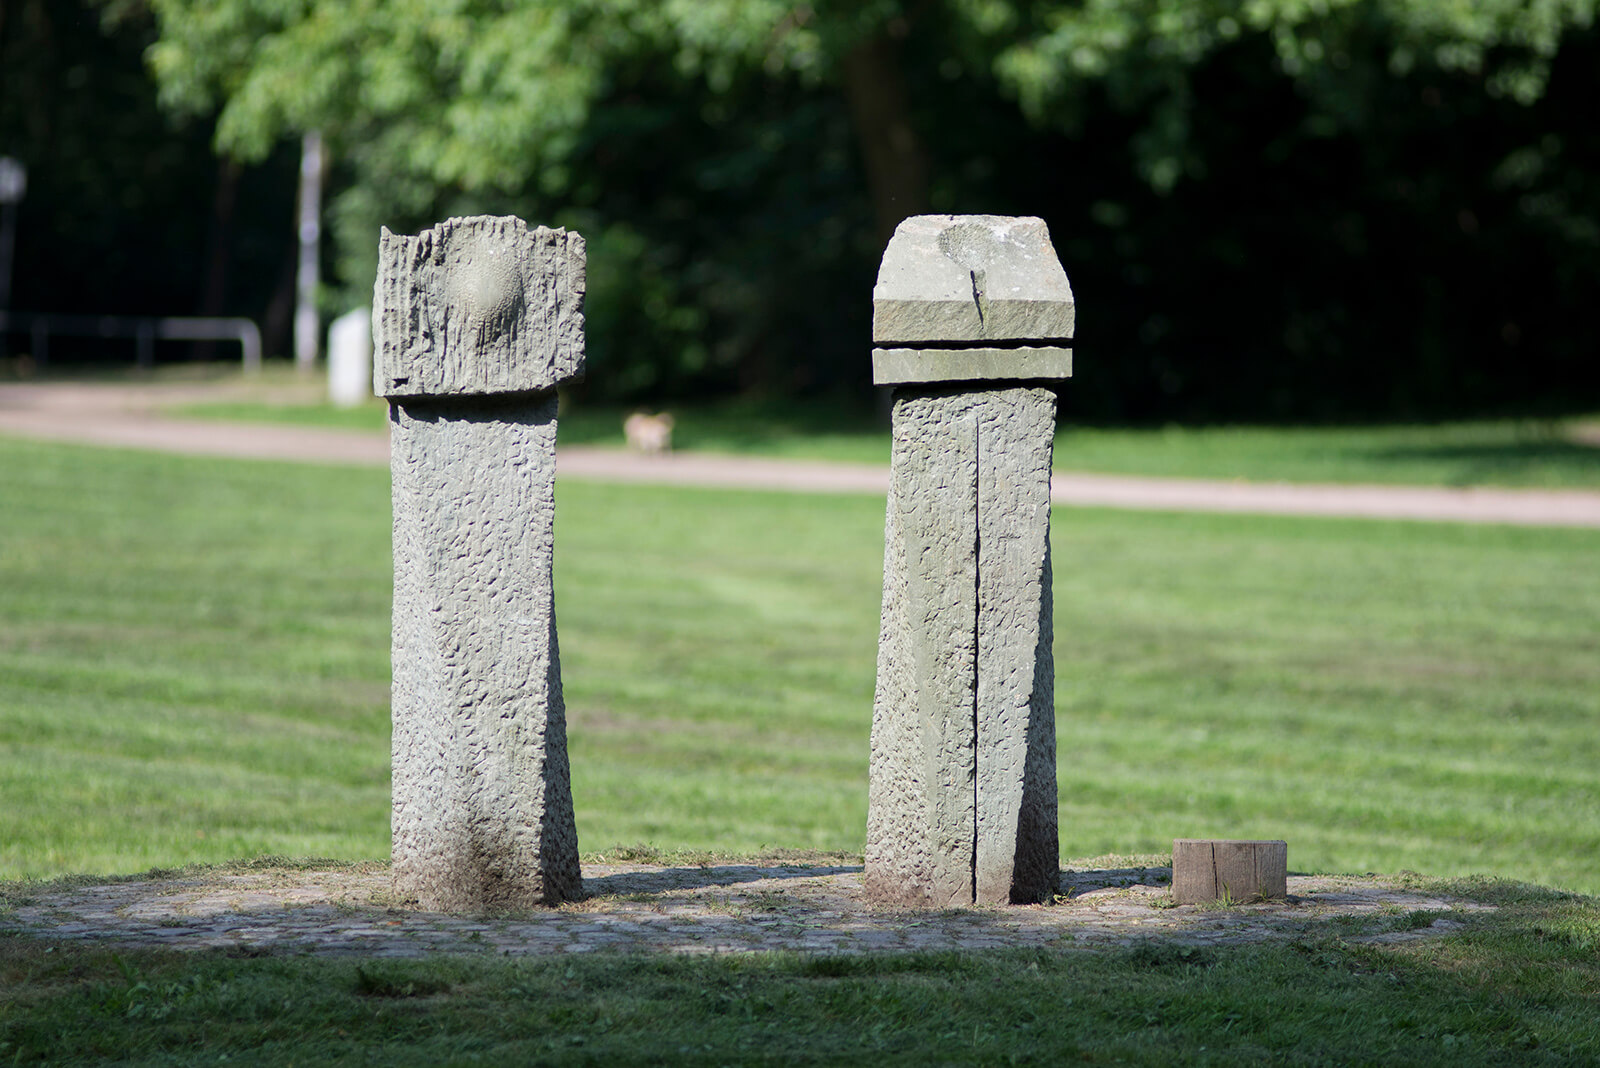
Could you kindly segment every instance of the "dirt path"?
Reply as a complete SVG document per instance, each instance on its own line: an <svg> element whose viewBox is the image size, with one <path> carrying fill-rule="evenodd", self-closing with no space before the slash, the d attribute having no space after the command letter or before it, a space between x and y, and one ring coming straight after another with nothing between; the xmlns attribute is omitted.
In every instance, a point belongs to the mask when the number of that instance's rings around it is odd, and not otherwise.
<svg viewBox="0 0 1600 1068"><path fill-rule="evenodd" d="M285 425L228 423L181 419L164 414L162 408L190 402L263 397L262 391L235 381L223 384L159 384L141 385L34 383L0 385L0 434L48 440L214 456L360 465L388 463L388 444L383 434ZM1052 479L1052 499L1056 504L1168 511L1191 511L1545 525L1600 528L1600 492L1325 484L1257 483L1058 473ZM566 447L558 451L558 475L578 479L786 491L886 494L889 478L885 466L694 453L641 457L618 448ZM317 397L317 383L279 387L286 396Z"/></svg>
<svg viewBox="0 0 1600 1068"><path fill-rule="evenodd" d="M1348 941L1389 942L1448 935L1491 907L1392 884L1376 877L1290 876L1288 899L1227 907L1171 905L1168 868L1121 868L1062 872L1063 898L1048 906L976 907L926 911L871 906L862 901L860 867L751 864L675 868L640 864L588 864L584 868L586 900L556 909L497 916L463 916L422 912L393 902L386 867L205 873L23 894L9 907L0 901L0 929L31 936L102 944L270 952L417 957L439 952L544 955L601 951L699 954L780 950L827 954L1035 947L1082 948L1127 945L1151 939L1182 946L1230 945L1318 936L1332 930Z"/></svg>

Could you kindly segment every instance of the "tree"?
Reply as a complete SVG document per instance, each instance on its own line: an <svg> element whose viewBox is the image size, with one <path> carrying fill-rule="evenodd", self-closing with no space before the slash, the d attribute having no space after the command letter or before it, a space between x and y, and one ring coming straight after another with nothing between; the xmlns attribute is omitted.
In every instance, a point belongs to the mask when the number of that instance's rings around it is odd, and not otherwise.
<svg viewBox="0 0 1600 1068"><path fill-rule="evenodd" d="M210 117L181 121L160 110L142 55L155 39L154 18L135 9L106 10L91 0L0 0L0 153L22 158L29 170L28 193L20 206L12 307L22 312L184 315L247 314L263 318L291 236L269 216L278 205L272 164L248 175L213 155ZM51 358L70 361L75 355L132 360L132 343L54 338ZM196 346L185 344L173 354L191 354Z"/></svg>
<svg viewBox="0 0 1600 1068"><path fill-rule="evenodd" d="M217 146L247 160L305 129L322 128L343 160L334 212L343 276L359 291L371 276L377 223L413 228L452 213L508 210L577 226L591 237L593 378L614 392L644 394L706 385L787 390L861 379L865 368L865 293L889 224L919 209L1042 213L1080 260L1068 270L1099 299L1084 317L1141 358L1112 372L1087 363L1083 395L1122 415L1227 414L1257 375L1217 376L1205 361L1224 351L1249 370L1291 368L1244 403L1284 414L1427 405L1429 389L1449 385L1440 405L1482 403L1489 395L1454 383L1451 365L1504 355L1448 323L1450 271L1433 297L1418 280L1377 272L1407 291L1393 301L1354 268L1387 247L1378 218L1436 257L1456 256L1464 229L1560 264L1582 264L1596 217L1587 127L1562 111L1584 80L1562 57L1592 47L1593 0L937 0L151 0L162 30L150 59L169 107L217 116ZM1407 368L1381 402L1330 384L1326 366L1398 333L1408 336ZM1234 340L1217 337L1192 279L1222 274L1274 293ZM1258 223L1234 194L1245 180L1276 217ZM1528 327L1505 315L1490 333L1503 338ZM1494 199L1494 228L1466 201ZM1470 127L1485 147L1458 144L1450 134ZM1206 223L1208 210L1238 221L1224 231ZM1446 160L1417 157L1418 135Z"/></svg>

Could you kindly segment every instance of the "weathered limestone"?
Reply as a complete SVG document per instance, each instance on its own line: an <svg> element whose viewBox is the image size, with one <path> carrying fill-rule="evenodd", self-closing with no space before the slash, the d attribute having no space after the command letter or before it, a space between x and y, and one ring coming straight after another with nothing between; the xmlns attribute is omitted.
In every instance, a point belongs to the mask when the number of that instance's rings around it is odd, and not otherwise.
<svg viewBox="0 0 1600 1068"><path fill-rule="evenodd" d="M874 385L932 382L998 380L1047 380L1070 377L1072 368L1072 354L1070 348L1019 346L1011 348L912 349L906 348L875 349L873 355Z"/></svg>
<svg viewBox="0 0 1600 1068"><path fill-rule="evenodd" d="M582 372L584 353L582 302L585 284L585 244L578 234L541 227L530 231L519 218L452 219L411 238L382 231L375 301L375 391L388 398L486 395L548 391Z"/></svg>
<svg viewBox="0 0 1600 1068"><path fill-rule="evenodd" d="M1236 902L1285 897L1287 892L1287 843L1281 840L1210 840L1176 839L1173 848L1173 896L1176 904L1186 904L1224 900Z"/></svg>
<svg viewBox="0 0 1600 1068"><path fill-rule="evenodd" d="M996 345L997 340L1063 340L1073 327L1072 297L1042 222L1034 219L924 216L902 222L886 251L875 294L875 341L922 341L926 348L875 350L875 379L896 385L890 494L886 519L885 579L872 741L865 885L874 900L925 906L1042 901L1056 891L1058 875L1049 522L1049 487L1056 395L1036 382L1070 375L1070 350L1054 346ZM921 292L943 337L913 315ZM956 306L952 271L966 278L966 308ZM994 278L1004 281L1009 295L998 302L984 294Z"/></svg>
<svg viewBox="0 0 1600 1068"><path fill-rule="evenodd" d="M903 220L886 250L874 290L873 338L876 344L977 342L1006 339L1062 340L1074 337L1075 305L1068 280L1056 256L1043 220L1027 217L929 215Z"/></svg>
<svg viewBox="0 0 1600 1068"><path fill-rule="evenodd" d="M393 878L396 891L428 908L450 911L558 903L581 895L553 601L552 562L557 384L582 372L585 245L577 233L529 227L516 218L452 219L412 238L383 231L375 299L374 391L390 400L395 588L393 615Z"/></svg>

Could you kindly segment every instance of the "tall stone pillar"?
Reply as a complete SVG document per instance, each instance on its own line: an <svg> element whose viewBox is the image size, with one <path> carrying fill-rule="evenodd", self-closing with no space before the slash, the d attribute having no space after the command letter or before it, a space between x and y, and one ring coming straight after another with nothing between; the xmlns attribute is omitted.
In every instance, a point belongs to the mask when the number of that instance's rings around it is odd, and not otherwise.
<svg viewBox="0 0 1600 1068"><path fill-rule="evenodd" d="M891 486L887 510L884 590L872 735L865 885L871 900L928 907L1047 901L1059 885L1048 492L1057 395L1045 383L1070 377L1075 309L1070 287L1040 219L985 216L918 216L902 221L885 252L874 293L874 382L894 386Z"/></svg>
<svg viewBox="0 0 1600 1068"><path fill-rule="evenodd" d="M395 891L427 908L452 911L558 903L581 895L552 590L556 385L582 373L584 358L585 245L578 233L529 227L516 217L451 219L412 238L382 231L374 310L374 389L390 401L394 565L392 734L392 868Z"/></svg>

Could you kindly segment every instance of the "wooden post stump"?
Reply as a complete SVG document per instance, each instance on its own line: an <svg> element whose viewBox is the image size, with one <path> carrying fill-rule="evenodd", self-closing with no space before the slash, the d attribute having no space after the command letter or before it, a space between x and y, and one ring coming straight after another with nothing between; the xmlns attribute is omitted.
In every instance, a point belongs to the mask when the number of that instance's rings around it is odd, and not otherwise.
<svg viewBox="0 0 1600 1068"><path fill-rule="evenodd" d="M1242 902L1260 899L1283 898L1287 895L1287 843L1280 840L1210 840L1176 839L1173 846L1173 896L1177 905L1217 901Z"/></svg>

